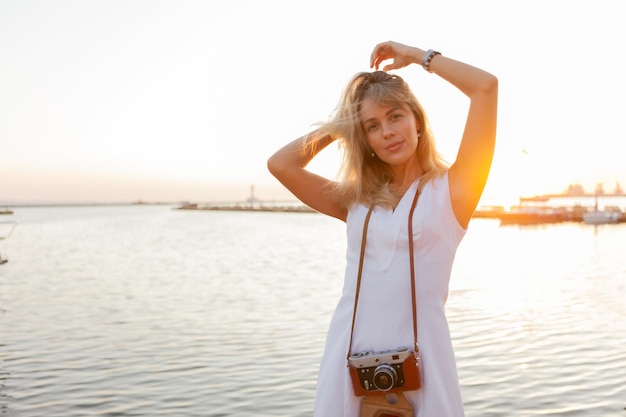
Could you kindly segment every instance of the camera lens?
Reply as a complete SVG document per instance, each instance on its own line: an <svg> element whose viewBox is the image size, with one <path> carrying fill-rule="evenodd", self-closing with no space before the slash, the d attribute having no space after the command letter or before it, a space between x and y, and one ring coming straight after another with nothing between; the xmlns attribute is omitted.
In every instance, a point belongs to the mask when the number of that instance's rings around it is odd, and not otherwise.
<svg viewBox="0 0 626 417"><path fill-rule="evenodd" d="M383 391L387 391L391 389L394 385L396 381L397 377L396 372L394 368L386 364L378 366L374 372L373 379L373 384L378 390Z"/></svg>

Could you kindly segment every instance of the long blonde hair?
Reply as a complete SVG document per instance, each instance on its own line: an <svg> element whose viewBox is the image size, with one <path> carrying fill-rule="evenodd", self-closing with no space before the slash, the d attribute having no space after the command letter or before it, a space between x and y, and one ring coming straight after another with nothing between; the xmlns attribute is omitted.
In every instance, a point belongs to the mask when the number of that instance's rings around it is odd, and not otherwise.
<svg viewBox="0 0 626 417"><path fill-rule="evenodd" d="M357 73L349 82L344 90L338 105L329 121L319 124L319 128L310 135L305 143L305 150L310 150L321 137L330 136L337 140L343 149L343 159L341 167L339 181L333 191L347 208L355 203L372 204L395 207L401 196L389 192L387 185L392 179L391 169L386 163L372 156L360 118L361 102L367 97L382 105L392 105L407 108L413 113L417 123L421 128L421 134L416 151L419 162L426 172L420 183L420 188L429 181L445 172L448 166L436 149L433 135L430 129L427 117L417 99L407 84L401 77L381 71Z"/></svg>

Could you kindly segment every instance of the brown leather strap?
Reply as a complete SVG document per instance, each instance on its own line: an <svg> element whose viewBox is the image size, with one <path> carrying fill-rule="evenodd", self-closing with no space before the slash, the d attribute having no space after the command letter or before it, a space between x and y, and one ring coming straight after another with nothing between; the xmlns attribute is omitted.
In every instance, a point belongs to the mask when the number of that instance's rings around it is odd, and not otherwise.
<svg viewBox="0 0 626 417"><path fill-rule="evenodd" d="M374 206L375 205L371 205L366 216L364 223L361 246L357 280L356 289L355 299L352 322L351 329L349 346L348 353L347 357L349 358L351 351L353 335L354 327L356 316L358 300L359 296L363 265L365 248L367 234L369 222Z"/></svg>
<svg viewBox="0 0 626 417"><path fill-rule="evenodd" d="M408 223L408 234L410 258L410 271L411 277L412 299L413 325L414 334L415 354L419 353L417 327L416 287L415 280L414 252L413 231L413 224L412 219L419 195L419 186L415 194L409 214ZM364 223L361 246L357 280L355 299L349 345L347 357L349 358L352 350L353 335L360 289L362 274L366 241L369 222L374 206L375 205L371 205L366 216Z"/></svg>
<svg viewBox="0 0 626 417"><path fill-rule="evenodd" d="M413 317L414 338L415 354L419 353L418 339L417 322L416 292L415 271L414 252L413 229L413 216L419 194L419 186L414 197L408 219L408 236L410 261L411 286Z"/></svg>

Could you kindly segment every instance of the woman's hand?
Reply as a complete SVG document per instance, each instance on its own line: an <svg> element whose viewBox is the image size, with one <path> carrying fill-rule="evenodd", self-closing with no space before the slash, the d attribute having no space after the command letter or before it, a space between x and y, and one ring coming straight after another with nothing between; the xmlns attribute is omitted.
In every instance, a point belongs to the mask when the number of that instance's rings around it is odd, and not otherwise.
<svg viewBox="0 0 626 417"><path fill-rule="evenodd" d="M382 70L387 71L404 67L414 63L420 63L424 52L418 48L412 47L391 41L386 41L375 46L370 58L370 68L374 68L378 70L381 63L386 60L393 59L391 63L384 66Z"/></svg>

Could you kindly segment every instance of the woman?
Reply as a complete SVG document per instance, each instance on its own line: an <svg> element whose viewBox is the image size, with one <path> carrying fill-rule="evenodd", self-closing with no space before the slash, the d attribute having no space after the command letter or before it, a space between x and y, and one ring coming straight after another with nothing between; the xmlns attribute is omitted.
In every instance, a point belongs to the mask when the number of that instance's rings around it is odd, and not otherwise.
<svg viewBox="0 0 626 417"><path fill-rule="evenodd" d="M425 417L464 416L452 344L444 309L453 258L486 184L495 145L498 83L493 75L430 50L424 50L390 41L377 45L371 54L370 65L376 72L358 74L348 83L334 116L315 131L288 144L273 155L268 162L269 171L303 203L318 211L346 222L348 243L344 290L330 324L325 350L318 377L315 417L358 416L362 397L355 396L345 353L383 351L413 345L413 320L410 269L408 217L411 212L418 336L420 357L421 389L403 392L418 416ZM449 167L437 153L426 115L412 92L401 78L385 72L410 65L419 63L428 71L450 82L470 99L465 127L456 159ZM341 180L336 183L306 170L306 166L321 150L336 140L345 149ZM365 217L369 217L357 311L353 321L357 278ZM415 196L418 202L414 212L410 209ZM385 60L392 60L379 71L379 67Z"/></svg>

